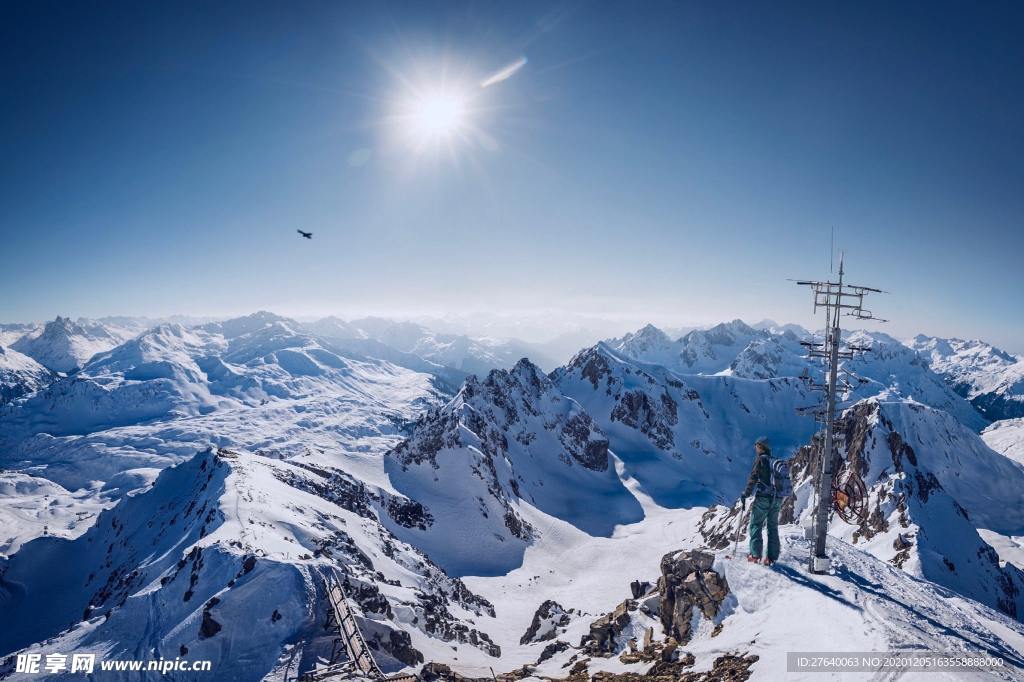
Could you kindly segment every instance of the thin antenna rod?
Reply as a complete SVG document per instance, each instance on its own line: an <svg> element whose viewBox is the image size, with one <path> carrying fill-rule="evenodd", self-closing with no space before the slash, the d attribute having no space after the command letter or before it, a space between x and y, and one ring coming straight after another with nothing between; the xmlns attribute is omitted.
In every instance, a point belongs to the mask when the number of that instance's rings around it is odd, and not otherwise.
<svg viewBox="0 0 1024 682"><path fill-rule="evenodd" d="M835 241L835 229L834 224L831 229L830 259L830 273L834 273L834 263Z"/></svg>

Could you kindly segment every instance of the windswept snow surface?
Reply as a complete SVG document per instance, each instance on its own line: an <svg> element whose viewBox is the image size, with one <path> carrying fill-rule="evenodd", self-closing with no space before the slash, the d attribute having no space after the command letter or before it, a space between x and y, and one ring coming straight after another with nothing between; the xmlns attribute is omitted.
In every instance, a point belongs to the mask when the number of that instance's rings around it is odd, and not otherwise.
<svg viewBox="0 0 1024 682"><path fill-rule="evenodd" d="M1012 460L1024 466L1024 418L1019 418L998 421L989 426L982 432L981 436L988 446Z"/></svg>

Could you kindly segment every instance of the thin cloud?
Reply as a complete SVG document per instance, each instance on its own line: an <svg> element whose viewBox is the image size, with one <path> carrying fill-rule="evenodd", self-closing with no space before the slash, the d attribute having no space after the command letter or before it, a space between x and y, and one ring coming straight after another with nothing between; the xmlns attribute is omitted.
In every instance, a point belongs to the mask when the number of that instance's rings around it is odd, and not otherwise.
<svg viewBox="0 0 1024 682"><path fill-rule="evenodd" d="M497 71L489 76L480 83L480 88L486 88L506 80L513 76L527 64L527 58L521 57Z"/></svg>

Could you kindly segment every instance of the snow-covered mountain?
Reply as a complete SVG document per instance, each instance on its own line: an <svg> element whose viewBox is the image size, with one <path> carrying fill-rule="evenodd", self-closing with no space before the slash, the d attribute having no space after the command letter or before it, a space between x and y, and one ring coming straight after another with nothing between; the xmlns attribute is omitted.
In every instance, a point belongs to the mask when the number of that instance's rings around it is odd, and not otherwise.
<svg viewBox="0 0 1024 682"><path fill-rule="evenodd" d="M807 547L788 526L783 562L775 572L692 552L730 547L737 518L730 504L746 482L755 437L768 436L777 454L795 454L799 488L786 513L798 521L808 508L807 464L815 448L814 422L795 411L820 400L801 374L820 381L820 366L805 358L799 329L733 322L674 340L652 326L584 350L548 375L526 358L476 378L447 364L472 353L463 346L414 325L327 319L310 326L268 313L197 325L160 324L90 358L80 369L0 408L0 609L17 627L0 630L0 659L16 651L96 652L111 658L211 658L224 680L288 680L330 651L320 573L340 569L373 653L388 670L422 667L425 680L449 667L468 677L490 678L490 669L528 679L609 672L675 676L710 671L771 680L784 650L839 641L867 650L919 647L990 653L1024 664L1024 582L1007 549L1024 533L1024 469L1013 459L1015 423L996 424L976 435L987 422L913 350L880 333L853 333L849 340L874 349L850 362L842 452L859 467L869 488L872 515L861 527L832 524L833 576L808 576L799 562ZM669 636L688 642L673 654Z"/></svg>
<svg viewBox="0 0 1024 682"><path fill-rule="evenodd" d="M265 312L190 329L177 325L160 325L107 352L98 354L77 373L54 383L6 412L5 419L11 427L8 436L22 437L41 432L53 435L84 434L112 427L212 413L218 410L257 406L276 400L299 400L354 388L361 382L390 382L409 372L380 361L366 362L345 358L325 343L297 330L298 324Z"/></svg>
<svg viewBox="0 0 1024 682"><path fill-rule="evenodd" d="M530 523L532 509L567 522L592 535L609 535L617 524L639 521L642 516L640 506L620 481L609 457L608 440L577 402L562 395L548 377L525 358L510 371L494 370L482 381L472 376L450 403L425 415L413 428L411 437L386 455L386 468L396 489L422 503L434 519L431 529L395 531L424 550L453 575L504 573L521 564L524 550L540 530Z"/></svg>
<svg viewBox="0 0 1024 682"><path fill-rule="evenodd" d="M608 347L628 357L650 364L658 364L675 371L686 374L716 374L728 370L737 356L755 340L768 340L774 336L770 331L754 329L739 319L706 329L693 330L676 340L672 340L667 334L650 324L635 332L605 342Z"/></svg>
<svg viewBox="0 0 1024 682"><path fill-rule="evenodd" d="M1024 359L1010 354L983 341L977 340L948 339L919 335L908 342L908 346L927 356L933 370L944 376L955 390L969 400L982 413L991 420L996 420L1024 417Z"/></svg>
<svg viewBox="0 0 1024 682"><path fill-rule="evenodd" d="M55 372L71 372L85 364L92 356L112 348L125 341L126 336L99 323L86 321L76 322L66 317L59 317L49 323L38 333L30 333L20 338L10 345L15 350L28 356L44 367Z"/></svg>
<svg viewBox="0 0 1024 682"><path fill-rule="evenodd" d="M809 376L819 383L824 383L820 362L809 358L801 341L807 339L791 328L775 331L750 327L739 319L704 330L696 330L675 341L651 325L604 344L621 356L645 363L660 365L681 376L704 375L719 375L750 379ZM882 393L900 395L947 411L972 428L980 430L989 422L929 367L927 360L918 353L892 337L877 331L853 331L845 336L849 344L871 350L843 363L845 383L849 383L844 398L853 401Z"/></svg>
<svg viewBox="0 0 1024 682"><path fill-rule="evenodd" d="M770 319L764 319L759 322L750 325L753 329L771 332L772 334L779 335L787 332L791 332L801 339L811 336L812 332L800 325L789 323L779 323Z"/></svg>
<svg viewBox="0 0 1024 682"><path fill-rule="evenodd" d="M763 435L772 438L780 452L791 452L811 436L814 424L809 420L794 418L796 407L812 402L815 398L804 382L792 377L760 381L724 376L681 376L661 366L636 362L602 343L578 353L569 364L551 374L560 391L579 402L608 437L628 476L633 477L658 504L671 507L707 505L737 496L745 482L753 439Z"/></svg>

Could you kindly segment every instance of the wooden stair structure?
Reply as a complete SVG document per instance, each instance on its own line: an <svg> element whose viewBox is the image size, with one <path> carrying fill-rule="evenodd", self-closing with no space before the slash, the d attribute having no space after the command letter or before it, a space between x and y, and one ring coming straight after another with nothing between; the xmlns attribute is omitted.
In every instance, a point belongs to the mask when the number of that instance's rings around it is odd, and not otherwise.
<svg viewBox="0 0 1024 682"><path fill-rule="evenodd" d="M342 580L334 568L322 576L329 603L328 624L337 628L339 636L335 641L329 665L307 673L302 676L302 682L331 682L353 679L367 679L391 682L420 682L416 674L401 674L388 677L378 666L359 628L347 597L342 586ZM338 648L339 643L343 644L343 650L348 660L337 662L340 652Z"/></svg>

